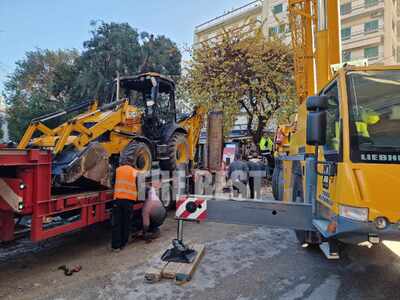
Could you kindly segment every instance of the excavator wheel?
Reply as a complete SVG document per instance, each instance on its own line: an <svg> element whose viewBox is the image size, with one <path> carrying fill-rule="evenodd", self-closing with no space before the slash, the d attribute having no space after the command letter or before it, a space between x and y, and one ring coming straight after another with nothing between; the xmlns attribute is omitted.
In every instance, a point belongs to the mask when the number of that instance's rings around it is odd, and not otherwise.
<svg viewBox="0 0 400 300"><path fill-rule="evenodd" d="M167 170L172 171L177 169L177 166L187 164L189 161L189 147L187 139L186 134L178 132L175 132L170 139L168 143L168 159L160 161L160 166L162 170Z"/></svg>
<svg viewBox="0 0 400 300"><path fill-rule="evenodd" d="M150 149L146 143L140 142L134 140L130 142L120 154L120 163L125 161L129 164L136 169L140 171L150 171L152 166L152 157Z"/></svg>

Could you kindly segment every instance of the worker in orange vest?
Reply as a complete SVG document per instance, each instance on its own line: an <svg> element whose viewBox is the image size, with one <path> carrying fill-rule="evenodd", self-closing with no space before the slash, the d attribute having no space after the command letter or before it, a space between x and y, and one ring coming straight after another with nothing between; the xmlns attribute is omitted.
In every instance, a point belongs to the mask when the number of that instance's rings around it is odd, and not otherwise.
<svg viewBox="0 0 400 300"><path fill-rule="evenodd" d="M124 248L128 241L132 219L132 210L133 202L138 201L137 180L138 171L125 161L121 161L119 166L116 170L116 174L114 190L114 203L112 211L112 240L111 247L113 251L118 251Z"/></svg>

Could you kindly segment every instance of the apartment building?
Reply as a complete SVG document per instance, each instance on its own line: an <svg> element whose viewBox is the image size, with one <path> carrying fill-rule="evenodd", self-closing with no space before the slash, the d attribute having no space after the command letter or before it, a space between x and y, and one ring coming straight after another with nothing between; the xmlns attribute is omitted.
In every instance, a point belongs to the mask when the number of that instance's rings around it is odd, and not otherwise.
<svg viewBox="0 0 400 300"><path fill-rule="evenodd" d="M258 0L256 1L252 1L245 5L232 10L214 18L207 21L195 27L194 42L194 46L206 41L210 41L217 38L222 34L224 30L228 30L231 28L242 28L248 24L261 24L265 18L265 9L267 8L262 0Z"/></svg>
<svg viewBox="0 0 400 300"><path fill-rule="evenodd" d="M341 24L342 56L343 61L357 60L367 58L370 64L394 64L400 62L400 43L398 42L400 34L400 6L397 0L341 0L340 4ZM197 45L202 42L216 38L221 34L223 29L227 30L231 27L236 26L244 26L249 22L255 22L260 25L263 24L263 32L267 35L280 35L288 44L290 41L290 29L288 23L288 0L260 0L255 1L214 18L196 27L195 32L194 44Z"/></svg>
<svg viewBox="0 0 400 300"><path fill-rule="evenodd" d="M397 31L398 23L398 9L397 0L354 0L352 1L346 0L341 2L340 12L341 16L342 57L344 61L354 60L362 58L367 58L371 64L393 64L397 63L399 58L397 53L398 45L398 35Z"/></svg>

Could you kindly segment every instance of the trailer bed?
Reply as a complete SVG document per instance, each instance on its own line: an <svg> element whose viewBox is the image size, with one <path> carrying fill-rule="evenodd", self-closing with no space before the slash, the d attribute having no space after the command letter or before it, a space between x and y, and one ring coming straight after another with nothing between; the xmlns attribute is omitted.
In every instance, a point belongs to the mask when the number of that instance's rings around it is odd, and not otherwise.
<svg viewBox="0 0 400 300"><path fill-rule="evenodd" d="M14 239L19 232L29 232L32 241L38 241L104 221L110 218L110 212L112 197L112 190L96 191L51 195L52 188L51 171L52 156L51 152L35 149L26 150L10 149L0 149L0 241L9 241ZM29 220L23 229L19 223L21 219Z"/></svg>

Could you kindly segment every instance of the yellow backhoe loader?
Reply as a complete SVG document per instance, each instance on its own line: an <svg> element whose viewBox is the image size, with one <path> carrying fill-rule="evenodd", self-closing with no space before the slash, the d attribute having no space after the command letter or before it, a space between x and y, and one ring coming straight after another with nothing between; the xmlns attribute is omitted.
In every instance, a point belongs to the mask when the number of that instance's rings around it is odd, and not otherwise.
<svg viewBox="0 0 400 300"><path fill-rule="evenodd" d="M178 120L175 105L175 83L168 78L156 73L147 73L134 76L119 77L114 81L112 99L99 107L97 101L91 101L77 105L65 110L49 114L33 120L29 126L19 144L17 149L38 148L51 150L53 154L53 166L52 171L54 186L76 186L92 184L110 187L114 170L121 155L126 156L134 167L142 171L150 171L153 161L159 161L160 168L164 170L173 171L180 165L192 167L198 141L205 113L204 109L199 107L188 117ZM84 109L88 110L63 123L55 128L49 128L44 122Z"/></svg>

